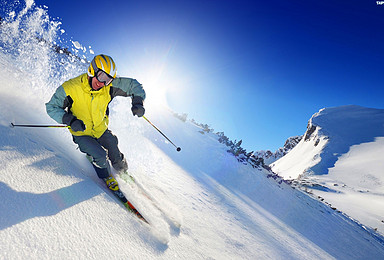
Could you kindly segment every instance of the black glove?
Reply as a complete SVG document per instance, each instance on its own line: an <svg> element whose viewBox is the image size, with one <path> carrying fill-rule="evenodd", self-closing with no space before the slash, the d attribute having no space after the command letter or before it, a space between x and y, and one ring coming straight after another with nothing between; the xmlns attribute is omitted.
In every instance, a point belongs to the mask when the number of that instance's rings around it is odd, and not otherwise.
<svg viewBox="0 0 384 260"><path fill-rule="evenodd" d="M63 123L71 127L71 131L72 130L76 132L80 131L84 131L86 128L83 122L71 114L67 113L65 113L62 119Z"/></svg>
<svg viewBox="0 0 384 260"><path fill-rule="evenodd" d="M134 116L137 115L138 117L142 117L144 115L145 111L144 107L143 106L143 98L142 98L138 96L134 96L132 99L132 106L131 110Z"/></svg>

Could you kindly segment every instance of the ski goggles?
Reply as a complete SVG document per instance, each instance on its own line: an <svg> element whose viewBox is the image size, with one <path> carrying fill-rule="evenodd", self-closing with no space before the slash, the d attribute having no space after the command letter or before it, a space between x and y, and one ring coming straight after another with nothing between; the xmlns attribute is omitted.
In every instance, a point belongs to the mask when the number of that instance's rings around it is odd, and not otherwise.
<svg viewBox="0 0 384 260"><path fill-rule="evenodd" d="M96 74L96 78L99 82L104 83L105 87L106 86L112 83L112 82L114 78L112 77L102 70L98 70Z"/></svg>

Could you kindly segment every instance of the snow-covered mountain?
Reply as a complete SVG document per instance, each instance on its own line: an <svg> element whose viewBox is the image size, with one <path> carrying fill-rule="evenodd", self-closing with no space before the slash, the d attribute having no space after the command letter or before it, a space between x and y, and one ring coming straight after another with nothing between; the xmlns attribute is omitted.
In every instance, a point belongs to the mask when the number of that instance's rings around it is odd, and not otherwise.
<svg viewBox="0 0 384 260"><path fill-rule="evenodd" d="M55 35L60 28L50 21L45 9L38 8L29 0L26 9L3 18L7 23L2 25L0 31L0 259L384 259L384 238L368 226L364 226L338 211L283 182L276 182L264 168L241 164L213 134L200 134L198 126L175 119L167 110L148 102L146 116L183 149L180 153L144 120L130 115L130 101L124 98L115 99L110 105L110 128L119 138L119 146L127 158L131 173L156 200L155 205L117 176L121 189L152 225L148 227L126 211L112 195L105 189L87 160L72 141L71 135L66 129L46 128L11 128L9 123L42 124L52 124L52 120L46 115L44 104L63 81L84 72L82 62L56 52L39 40L43 38L58 42ZM165 214L158 210L157 205L165 210ZM364 149L367 154L370 146ZM32 34L40 37L28 37Z"/></svg>
<svg viewBox="0 0 384 260"><path fill-rule="evenodd" d="M303 139L293 150L284 157L272 164L272 170L284 178L294 180L293 183L303 187L340 210L359 220L359 221L376 229L380 232L384 233L384 139L384 110L349 105L340 107L326 108L313 115L308 124L307 130Z"/></svg>
<svg viewBox="0 0 384 260"><path fill-rule="evenodd" d="M289 137L286 141L283 147L281 147L277 150L274 152L269 151L271 150L263 151L258 151L254 152L254 156L258 158L262 158L264 160L264 164L268 165L283 157L291 151L301 140L303 136L292 136L294 137Z"/></svg>

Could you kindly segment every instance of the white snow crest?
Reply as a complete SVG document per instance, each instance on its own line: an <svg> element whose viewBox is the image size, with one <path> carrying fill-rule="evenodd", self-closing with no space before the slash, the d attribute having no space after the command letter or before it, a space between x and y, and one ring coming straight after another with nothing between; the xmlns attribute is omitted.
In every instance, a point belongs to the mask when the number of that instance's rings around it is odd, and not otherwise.
<svg viewBox="0 0 384 260"><path fill-rule="evenodd" d="M322 109L310 119L305 137L290 153L276 162L272 166L273 171L286 179L293 179L307 191L314 194L335 208L339 209L361 222L384 234L383 201L384 180L382 172L384 158L382 148L382 141L384 137L384 110L351 105L346 106Z"/></svg>

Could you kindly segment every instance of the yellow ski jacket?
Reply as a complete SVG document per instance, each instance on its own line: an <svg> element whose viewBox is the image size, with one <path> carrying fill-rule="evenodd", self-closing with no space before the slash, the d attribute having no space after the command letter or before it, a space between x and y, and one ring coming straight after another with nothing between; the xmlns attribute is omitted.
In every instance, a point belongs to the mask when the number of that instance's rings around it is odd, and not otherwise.
<svg viewBox="0 0 384 260"><path fill-rule="evenodd" d="M49 102L46 105L46 109L49 116L59 123L63 123L62 119L65 113L72 113L77 119L82 120L86 127L85 131L74 132L74 131L70 129L71 133L76 136L88 135L98 139L108 129L109 117L109 111L108 106L114 97L119 96L131 96L132 98L138 96L145 100L145 92L141 84L134 79L117 77L111 84L96 91L92 89L89 83L87 74L82 74L82 75L64 82L56 91Z"/></svg>

